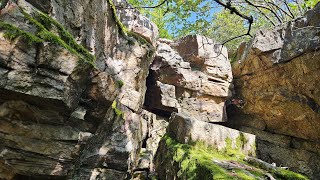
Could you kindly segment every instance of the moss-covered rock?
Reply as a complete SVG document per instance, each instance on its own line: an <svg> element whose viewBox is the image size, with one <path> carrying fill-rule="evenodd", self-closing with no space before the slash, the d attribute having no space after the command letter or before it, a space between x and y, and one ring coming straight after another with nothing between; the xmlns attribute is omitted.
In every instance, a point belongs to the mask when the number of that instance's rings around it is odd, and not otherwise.
<svg viewBox="0 0 320 180"><path fill-rule="evenodd" d="M156 170L160 179L199 179L203 180L212 179L241 179L245 180L264 179L269 176L281 179L309 179L304 176L290 171L275 167L271 172L261 168L250 164L244 161L244 154L238 156L234 154L230 154L230 150L222 151L218 151L215 147L206 145L206 144L200 141L189 144L183 144L179 142L167 135L162 138L156 160Z"/></svg>
<svg viewBox="0 0 320 180"><path fill-rule="evenodd" d="M71 34L66 30L64 28L61 24L46 14L36 10L33 10L33 12L28 12L21 7L19 7L22 14L26 21L27 21L38 30L33 34L22 29L8 22L0 21L0 27L5 33L5 37L10 40L14 40L18 37L21 37L25 39L27 43L31 45L39 43L48 42L56 44L66 49L73 54L77 55L79 57L80 61L85 62L95 67L95 57L85 48L82 45L78 44Z"/></svg>

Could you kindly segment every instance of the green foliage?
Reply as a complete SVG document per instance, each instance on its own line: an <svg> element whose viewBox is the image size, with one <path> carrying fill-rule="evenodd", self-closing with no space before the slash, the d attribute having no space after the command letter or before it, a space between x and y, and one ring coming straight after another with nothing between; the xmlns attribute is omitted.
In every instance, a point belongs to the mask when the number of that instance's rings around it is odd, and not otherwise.
<svg viewBox="0 0 320 180"><path fill-rule="evenodd" d="M230 13L230 10L223 8L215 2L207 0L167 0L168 4L165 3L159 7L155 8L138 8L141 12L152 20L159 27L160 37L169 38L167 39L178 38L190 34L201 34L214 39L219 42L222 43L231 38L247 33L248 27L248 22L235 14L236 13ZM247 16L251 16L255 19L250 32L253 36L258 29L264 29L269 28L275 25L289 21L296 17L304 14L307 9L314 7L319 0L293 1L285 0L281 1L267 0L263 1L255 0L250 0L253 4L262 6L267 8L257 8L250 5L243 0L231 1L232 6L237 8L241 13ZM233 55L241 42L246 41L251 37L248 36L243 36L243 37L233 40L225 44L229 50L229 54ZM162 0L151 1L147 0L128 0L134 7L149 6L153 6L162 2ZM277 6L282 8L286 13L276 9ZM284 2L286 1L289 5L289 11ZM271 12L268 8L274 10ZM221 1L226 3L227 1Z"/></svg>
<svg viewBox="0 0 320 180"><path fill-rule="evenodd" d="M117 102L115 99L112 104L112 108L117 116L123 118L124 117L124 113L119 109L117 107Z"/></svg>

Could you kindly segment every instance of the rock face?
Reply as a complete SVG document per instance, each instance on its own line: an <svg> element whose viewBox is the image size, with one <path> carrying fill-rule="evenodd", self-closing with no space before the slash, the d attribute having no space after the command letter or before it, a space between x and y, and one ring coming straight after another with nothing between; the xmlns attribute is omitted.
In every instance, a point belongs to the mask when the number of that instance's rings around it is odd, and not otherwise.
<svg viewBox="0 0 320 180"><path fill-rule="evenodd" d="M145 137L144 122L140 115L146 89L146 79L154 50L151 44L136 35L129 34L117 20L112 1L98 0L89 2L81 1L48 1L42 2L30 0L5 1L0 12L0 122L0 179L52 178L63 179L122 179L130 177L138 164L140 150ZM152 38L156 38L158 29L154 28ZM39 12L39 10L50 15Z"/></svg>
<svg viewBox="0 0 320 180"><path fill-rule="evenodd" d="M176 42L158 42L156 56L151 66L150 74L148 78L148 90L146 96L148 100L144 104L152 110L164 113L173 111L181 113L191 117L195 117L200 120L208 122L221 122L226 121L225 110L225 101L232 94L229 89L232 78L230 63L228 61L226 48L220 45L215 44L213 40L197 35L184 37Z"/></svg>
<svg viewBox="0 0 320 180"><path fill-rule="evenodd" d="M258 36L240 57L251 57L234 70L236 77L236 92L245 100L244 110L234 109L238 114L230 114L233 119L244 117L235 123L231 123L247 133L224 126L226 119L226 102L232 94L232 79L231 66L228 60L226 48L205 37L198 35L187 36L176 41L158 39L157 26L144 17L124 0L94 0L90 1L76 0L72 1L58 0L39 1L33 0L1 0L0 15L0 179L10 180L29 179L128 179L177 178L184 174L186 169L196 168L200 173L199 179L205 179L212 175L230 178L239 177L273 178L268 171L241 163L245 155L255 156L255 136L249 133L254 133L259 137L258 146L269 150L258 152L262 158L273 157L277 163L284 157L287 164L299 162L298 167L290 166L312 177L318 177L319 151L319 134L316 130L319 122L318 84L311 80L318 78L319 62L314 48L318 47L316 39L319 29L311 27L320 25L315 15L319 8L309 12L306 17L270 33L271 38L276 39L270 47L263 47L260 41L267 42L269 38ZM269 76L260 70L266 68L256 59L272 59L267 64ZM192 155L180 157L181 149L172 150L178 146ZM297 44L302 38L303 33L313 40ZM262 88L255 85L262 81L270 84ZM282 77L284 81L273 81L269 78ZM288 31L284 40L278 38L278 34L284 34ZM290 151L300 158L294 159L290 158ZM264 114L262 108L267 108L271 114ZM257 99L252 99L252 93L259 95ZM181 161L185 157L190 166ZM200 148L193 148L194 144L198 144ZM198 159L188 160L198 155ZM221 155L228 159L220 160ZM261 162L253 158L248 158L253 161ZM275 61L284 63L274 65ZM252 61L255 69L248 62ZM255 176L256 169L260 174ZM308 29L300 28L306 25Z"/></svg>
<svg viewBox="0 0 320 180"><path fill-rule="evenodd" d="M115 5L118 10L117 11L117 15L122 23L127 27L129 31L136 33L140 35L146 39L149 42L154 45L155 45L156 42L159 35L157 26L151 21L147 18L139 13L138 10L131 5L127 2L122 0L114 0Z"/></svg>
<svg viewBox="0 0 320 180"><path fill-rule="evenodd" d="M226 149L229 142L231 147L227 148L235 149L240 147L239 151L246 155L255 156L255 136L251 134L241 132L237 130L225 127L221 125L213 124L208 123L194 119L189 118L179 114L173 114L170 119L170 123L168 127L168 134L175 139L181 143L187 144L191 144L192 142L196 142L200 141L217 148L218 150L222 150Z"/></svg>
<svg viewBox="0 0 320 180"><path fill-rule="evenodd" d="M319 15L320 3L314 9L310 11L303 17L270 31L260 31L251 42L245 45L245 49L239 53L239 63L233 64L233 69L235 89L236 93L235 98L245 101L242 109L230 105L229 112L230 119L234 126L239 127L257 135L258 141L258 151L261 158L267 161L287 166L292 169L308 175L316 180L320 178L320 170L317 165L320 161L319 155L320 125L320 91L320 87L317 81L320 77L319 70L320 66L319 49L320 43L319 38Z"/></svg>

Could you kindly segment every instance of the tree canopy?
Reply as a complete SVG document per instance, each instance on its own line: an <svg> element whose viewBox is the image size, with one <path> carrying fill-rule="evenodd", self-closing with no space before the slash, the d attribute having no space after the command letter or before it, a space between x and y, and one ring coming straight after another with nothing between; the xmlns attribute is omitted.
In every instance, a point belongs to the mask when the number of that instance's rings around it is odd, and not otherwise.
<svg viewBox="0 0 320 180"><path fill-rule="evenodd" d="M316 5L320 0L212 0L158 0L154 1L144 0L129 0L129 3L139 10L153 21L159 28L160 37L171 39L178 38L190 34L201 34L214 39L219 42L226 45L230 51L234 51L240 42L249 39L259 28L269 28L279 24L284 23L304 14L309 9Z"/></svg>

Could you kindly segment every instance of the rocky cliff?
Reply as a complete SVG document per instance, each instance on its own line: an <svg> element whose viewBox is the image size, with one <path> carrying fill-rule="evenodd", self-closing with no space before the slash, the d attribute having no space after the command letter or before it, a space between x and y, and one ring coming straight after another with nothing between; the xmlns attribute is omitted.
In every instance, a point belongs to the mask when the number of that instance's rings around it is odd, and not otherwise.
<svg viewBox="0 0 320 180"><path fill-rule="evenodd" d="M290 167L294 170L308 175L314 179L320 179L320 173L319 164L320 162L319 145L320 109L320 85L318 82L320 78L319 70L320 64L319 54L320 42L319 31L320 21L319 17L320 11L320 3L314 9L307 12L305 16L283 25L272 30L258 32L254 38L249 42L240 47L238 55L238 62L233 64L233 70L235 90L235 94L234 98L243 101L241 106L231 105L229 109L229 120L232 126L239 128L244 131L252 133L257 136L257 150L259 157L266 161L275 163L284 166Z"/></svg>
<svg viewBox="0 0 320 180"><path fill-rule="evenodd" d="M241 100L241 105L230 101L233 89L233 76L226 49L211 39L198 35L187 36L175 41L159 39L157 27L125 1L119 0L66 1L62 0L37 1L33 0L1 0L0 19L0 179L111 179L217 179L263 179L267 178L298 179L308 179L302 175L280 168L255 158L257 154L266 161L279 163L278 159L267 159L268 153L286 158L291 150L298 158L290 161L299 165L289 163L284 165L313 178L318 178L318 166L305 164L318 162L317 99L317 83L310 84L317 78L316 70L318 67L316 50L318 41L303 41L302 45L297 38L308 36L314 39L319 33L315 26L320 26L315 14L319 14L319 8L309 12L306 17L274 31L272 38L277 39L277 34L291 30L286 36L292 47L287 47L288 42L268 42L273 47L269 50L259 50L260 56L256 51L260 41L259 34L240 55L242 63L234 68L236 100ZM274 90L265 90L273 95L279 90L279 99L273 98L267 99L259 88L264 86L247 86L251 84L260 83L253 80L256 74L265 77L267 87ZM283 81L271 81L262 69L267 69L284 78ZM272 58L264 68L259 60L261 54ZM283 122L278 123L275 115L268 122L269 113L284 113L279 117ZM259 91L262 97L255 99L250 93ZM291 84L291 89L280 88L286 83ZM262 99L272 103L273 106L267 106ZM299 46L302 50L295 51L294 45ZM304 95L308 89L313 95ZM232 126L245 132L224 126ZM263 149L268 145L275 148ZM313 62L307 65L306 60ZM294 117L299 114L304 117ZM303 126L297 130L297 125ZM286 73L280 71L282 67Z"/></svg>

